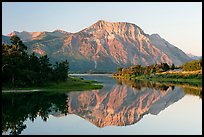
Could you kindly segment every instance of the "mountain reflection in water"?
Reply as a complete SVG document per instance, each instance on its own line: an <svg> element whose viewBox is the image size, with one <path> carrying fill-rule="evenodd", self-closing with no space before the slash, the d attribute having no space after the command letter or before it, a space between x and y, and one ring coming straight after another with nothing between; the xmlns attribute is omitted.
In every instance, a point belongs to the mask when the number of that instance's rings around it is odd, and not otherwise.
<svg viewBox="0 0 204 137"><path fill-rule="evenodd" d="M156 85L149 85L148 83L144 83L138 82L139 87L133 86L135 88L129 88L127 84L118 85L114 85L108 93L106 90L97 90L85 92L76 92L78 93L73 92L68 94L69 98L68 99L68 112L79 116L89 121L95 125L99 127L110 126L124 126L133 124L139 121L144 115L149 113L152 114L157 115L159 112L175 102L181 99L185 95L182 89L177 87L170 87L163 85L160 86ZM147 85L151 86L153 87L147 87Z"/></svg>
<svg viewBox="0 0 204 137"><path fill-rule="evenodd" d="M95 125L101 128L105 126L124 126L133 124L138 122L146 114L151 114L156 115L169 106L184 97L185 93L191 94L195 92L189 89L187 93L183 88L175 86L170 86L162 84L157 84L150 82L140 81L120 80L114 81L116 80L108 78L111 81L106 81L103 88L100 90L85 91L64 93L34 92L28 93L2 93L2 133L9 132L9 134L20 134L26 128L25 121L29 119L29 120L34 121L38 116L42 118L43 122L48 120L50 114L57 117L61 116L65 116L68 114L74 114L79 116L89 121ZM196 95L200 95L201 91L199 90Z"/></svg>

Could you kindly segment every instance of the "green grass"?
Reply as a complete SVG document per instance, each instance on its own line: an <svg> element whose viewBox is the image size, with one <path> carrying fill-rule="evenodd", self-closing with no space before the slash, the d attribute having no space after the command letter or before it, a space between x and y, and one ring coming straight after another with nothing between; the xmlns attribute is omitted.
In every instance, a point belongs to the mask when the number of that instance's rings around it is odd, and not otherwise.
<svg viewBox="0 0 204 137"><path fill-rule="evenodd" d="M63 82L48 83L45 85L41 87L37 87L21 88L14 88L16 89L8 88L3 88L3 90L34 90L36 89L40 91L44 91L61 92L77 91L90 90L96 89L100 89L104 86L103 85L96 81L90 80L83 80L79 78L73 77L71 79L70 77L67 81Z"/></svg>
<svg viewBox="0 0 204 137"><path fill-rule="evenodd" d="M137 76L133 75L113 76L113 77L125 79L131 79L146 80L156 82L170 83L177 84L177 83L181 84L185 84L201 86L202 84L202 70L198 70L200 71L190 71L174 72L165 72L153 74L147 75L143 75Z"/></svg>
<svg viewBox="0 0 204 137"><path fill-rule="evenodd" d="M168 78L154 77L135 77L135 79L145 80L146 79L153 81L168 81L166 82L170 81L169 82L171 81L174 82L172 81L177 82L181 82L196 83L202 83L202 80L198 79L191 79L177 78Z"/></svg>
<svg viewBox="0 0 204 137"><path fill-rule="evenodd" d="M187 83L193 85L202 85L202 76L198 75L192 75L186 76L175 74L157 74L155 75L143 75L135 77L133 77L133 79L144 80L148 80L156 82L177 83Z"/></svg>

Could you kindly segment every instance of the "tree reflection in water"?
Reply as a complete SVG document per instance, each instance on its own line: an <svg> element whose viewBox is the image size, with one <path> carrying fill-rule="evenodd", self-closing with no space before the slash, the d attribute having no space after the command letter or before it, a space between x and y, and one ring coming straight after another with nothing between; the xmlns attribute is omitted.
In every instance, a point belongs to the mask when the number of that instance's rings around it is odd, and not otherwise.
<svg viewBox="0 0 204 137"><path fill-rule="evenodd" d="M26 130L26 126L24 123L28 118L32 121L34 121L38 115L41 117L43 121L47 121L49 117L49 113L54 112L59 112L65 115L67 114L67 105L66 101L67 99L67 95L58 93L40 92L33 92L29 93L3 93L2 96L2 133L4 132L8 132L9 130L9 134L14 135L22 134L21 133L25 128Z"/></svg>
<svg viewBox="0 0 204 137"><path fill-rule="evenodd" d="M129 86L130 87L138 89L141 89L141 87L148 87L157 89L161 89L164 88L164 89L171 86L173 91L175 87L175 86L180 87L183 89L185 94L191 94L189 95L200 96L198 97L202 98L202 86L200 84L194 83L187 83L171 82L167 83L167 82L162 83L149 81L138 80L122 79L116 79L118 84L123 85L121 84L125 84Z"/></svg>

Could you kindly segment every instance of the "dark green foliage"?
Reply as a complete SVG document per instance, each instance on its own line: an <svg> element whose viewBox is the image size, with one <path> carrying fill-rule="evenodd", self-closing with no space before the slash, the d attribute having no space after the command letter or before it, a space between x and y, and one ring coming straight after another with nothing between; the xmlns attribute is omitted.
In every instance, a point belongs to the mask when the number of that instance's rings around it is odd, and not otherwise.
<svg viewBox="0 0 204 137"><path fill-rule="evenodd" d="M202 89L196 88L184 88L185 95L186 94L188 94L198 96L202 99Z"/></svg>
<svg viewBox="0 0 204 137"><path fill-rule="evenodd" d="M172 63L171 70L174 70L175 69L175 65L173 64Z"/></svg>
<svg viewBox="0 0 204 137"><path fill-rule="evenodd" d="M118 73L122 72L122 69L124 68L118 67L117 70Z"/></svg>
<svg viewBox="0 0 204 137"><path fill-rule="evenodd" d="M67 115L68 111L68 108L66 100L67 100L67 95L62 93L58 93L38 92L31 92L29 93L3 93L2 96L2 132L8 132L8 134L13 135L19 135L27 127L25 122L28 118L32 121L34 121L39 115L43 121L47 121L49 117L49 114L53 112L60 112L60 114L62 114Z"/></svg>
<svg viewBox="0 0 204 137"><path fill-rule="evenodd" d="M202 59L198 60L194 60L190 62L185 63L183 66L182 65L184 71L190 71L201 70L202 68Z"/></svg>
<svg viewBox="0 0 204 137"><path fill-rule="evenodd" d="M161 63L161 68L162 66L163 71L167 71L171 69L170 68L168 64L166 63Z"/></svg>
<svg viewBox="0 0 204 137"><path fill-rule="evenodd" d="M121 70L121 68L118 68L118 69L118 73L113 75L119 76L123 76L127 77L135 75L134 76L144 75L143 74L147 75L156 73L157 72L162 72L170 70L170 68L168 64L166 63L160 63L162 64L157 64L148 66L144 66L138 65L132 66L128 68L122 68L122 70L123 71L119 71L120 70Z"/></svg>
<svg viewBox="0 0 204 137"><path fill-rule="evenodd" d="M13 46L16 46L16 49L20 52L26 52L24 51L28 49L27 48L20 39L19 37L14 35L15 36L11 36L10 39Z"/></svg>
<svg viewBox="0 0 204 137"><path fill-rule="evenodd" d="M12 88L19 87L41 86L42 86L49 82L58 81L65 81L68 76L69 65L67 61L62 62L58 64L58 65L54 67L50 64L48 56L46 55L39 57L37 57L33 52L30 56L26 53L27 48L23 43L18 36L12 36L10 39L12 44L10 45L6 44L2 44L2 85L6 87L14 87Z"/></svg>
<svg viewBox="0 0 204 137"><path fill-rule="evenodd" d="M56 63L55 67L53 71L54 75L53 80L56 81L65 81L68 77L67 73L69 68L69 64L67 60L64 61L60 63L56 62Z"/></svg>

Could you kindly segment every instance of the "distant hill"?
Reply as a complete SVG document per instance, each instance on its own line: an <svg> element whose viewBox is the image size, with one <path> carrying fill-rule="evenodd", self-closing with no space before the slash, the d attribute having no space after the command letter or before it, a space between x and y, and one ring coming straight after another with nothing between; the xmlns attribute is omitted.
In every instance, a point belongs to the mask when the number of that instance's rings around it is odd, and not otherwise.
<svg viewBox="0 0 204 137"><path fill-rule="evenodd" d="M181 65L185 62L193 60L181 50L162 38L157 34L150 35L145 33L140 27L134 24L125 22L109 22L102 20L100 20L90 26L76 33L70 33L62 30L58 30L51 32L18 32L14 31L6 36L2 36L2 41L7 41L8 37L14 35L18 35L24 42L28 47L28 51L37 53L41 55L47 54L50 58L51 62L60 61L66 59L70 62L70 70L77 71L101 71L99 72L108 71L112 72L115 71L117 67L126 67L138 64L145 65L149 65L157 63L165 62L169 64Z"/></svg>
<svg viewBox="0 0 204 137"><path fill-rule="evenodd" d="M202 59L202 56L196 56L190 53L186 53L191 59L196 60Z"/></svg>
<svg viewBox="0 0 204 137"><path fill-rule="evenodd" d="M2 35L2 43L4 43L11 44L10 39L10 37Z"/></svg>

